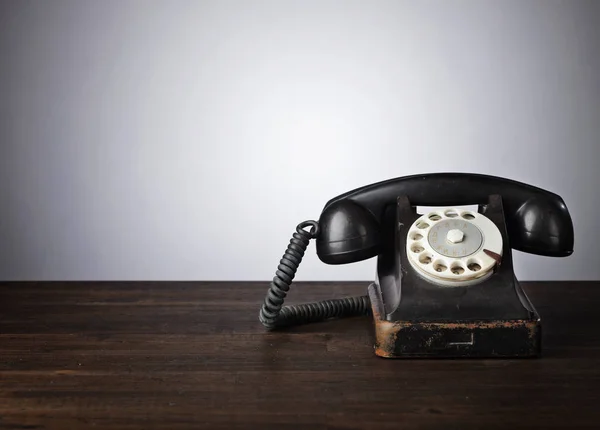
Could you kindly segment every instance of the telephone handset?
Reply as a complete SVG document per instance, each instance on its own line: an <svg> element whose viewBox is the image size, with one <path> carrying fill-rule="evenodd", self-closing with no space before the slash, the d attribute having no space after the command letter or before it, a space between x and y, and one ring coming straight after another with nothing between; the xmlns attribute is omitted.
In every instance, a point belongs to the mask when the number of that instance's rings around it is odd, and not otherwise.
<svg viewBox="0 0 600 430"><path fill-rule="evenodd" d="M572 221L564 201L554 193L509 179L479 174L453 173L437 173L402 177L365 186L340 195L327 202L318 221L309 221L299 224L281 260L258 317L268 329L338 317L371 314L375 320L375 354L384 357L425 357L538 356L541 348L541 328L539 315L514 276L511 249L544 256L565 257L573 252L574 233ZM377 277L368 288L368 295L290 306L282 305L311 237L315 238L318 258L326 264L348 264L377 256ZM425 214L417 214L417 205L437 208ZM477 205L478 211L466 211L457 206Z"/></svg>

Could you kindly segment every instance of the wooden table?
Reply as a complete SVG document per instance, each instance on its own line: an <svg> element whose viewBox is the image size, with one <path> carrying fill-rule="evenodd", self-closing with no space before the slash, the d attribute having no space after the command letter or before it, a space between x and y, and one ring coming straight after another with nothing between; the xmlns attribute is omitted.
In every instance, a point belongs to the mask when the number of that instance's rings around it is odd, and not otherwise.
<svg viewBox="0 0 600 430"><path fill-rule="evenodd" d="M233 429L238 428L283 429L293 428L334 429L441 428L445 429L498 428L600 428L600 282L586 283L562 282L525 283L525 288L543 318L543 359L430 360L389 360L374 356L371 320L367 317L333 321L267 333L256 318L267 287L266 283L146 283L85 283L0 283L0 429L65 429L96 428ZM294 303L365 293L366 283L300 283L294 286L288 301Z"/></svg>

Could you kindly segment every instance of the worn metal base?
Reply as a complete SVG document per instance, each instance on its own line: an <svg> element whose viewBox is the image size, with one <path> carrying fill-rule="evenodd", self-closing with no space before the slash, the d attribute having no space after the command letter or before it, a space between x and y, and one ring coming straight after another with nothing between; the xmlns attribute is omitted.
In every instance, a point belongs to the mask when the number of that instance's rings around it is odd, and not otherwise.
<svg viewBox="0 0 600 430"><path fill-rule="evenodd" d="M410 321L406 320L388 321L382 318L383 303L379 301L380 294L376 291L377 285L372 283L369 287L369 295L371 300L375 330L375 352L378 356L388 358L447 357L451 358L480 357L538 357L541 352L541 326L539 317L529 320L496 319L469 321Z"/></svg>

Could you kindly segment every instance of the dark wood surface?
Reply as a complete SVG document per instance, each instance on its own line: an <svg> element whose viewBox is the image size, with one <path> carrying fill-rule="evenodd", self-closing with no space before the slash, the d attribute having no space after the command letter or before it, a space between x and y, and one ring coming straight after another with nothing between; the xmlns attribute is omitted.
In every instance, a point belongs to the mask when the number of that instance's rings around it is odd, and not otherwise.
<svg viewBox="0 0 600 430"><path fill-rule="evenodd" d="M527 283L523 285L542 317L544 357L539 359L388 360L374 356L371 319L356 318L303 326L268 334L256 319L267 287L265 283L87 283L0 283L0 429L163 428L167 429L198 428L222 429L245 428L375 429L566 428L600 428L600 282L588 283L559 282ZM298 283L289 295L290 303L365 293L366 283Z"/></svg>

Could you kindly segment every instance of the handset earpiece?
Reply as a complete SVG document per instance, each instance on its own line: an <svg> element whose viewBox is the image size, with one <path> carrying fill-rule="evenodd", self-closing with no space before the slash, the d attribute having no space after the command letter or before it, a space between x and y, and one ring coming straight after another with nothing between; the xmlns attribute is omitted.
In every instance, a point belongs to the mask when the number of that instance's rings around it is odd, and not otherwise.
<svg viewBox="0 0 600 430"><path fill-rule="evenodd" d="M562 199L545 199L538 197L532 197L525 202L516 210L509 226L509 234L514 245L524 252L553 257L565 257L573 254L574 240L574 230L571 217Z"/></svg>
<svg viewBox="0 0 600 430"><path fill-rule="evenodd" d="M379 224L372 214L365 208L349 200L341 200L327 207L322 213L319 220L320 232L316 240L316 247L318 256L324 263L333 265L357 262L376 256L378 252L380 243L380 228Z"/></svg>

